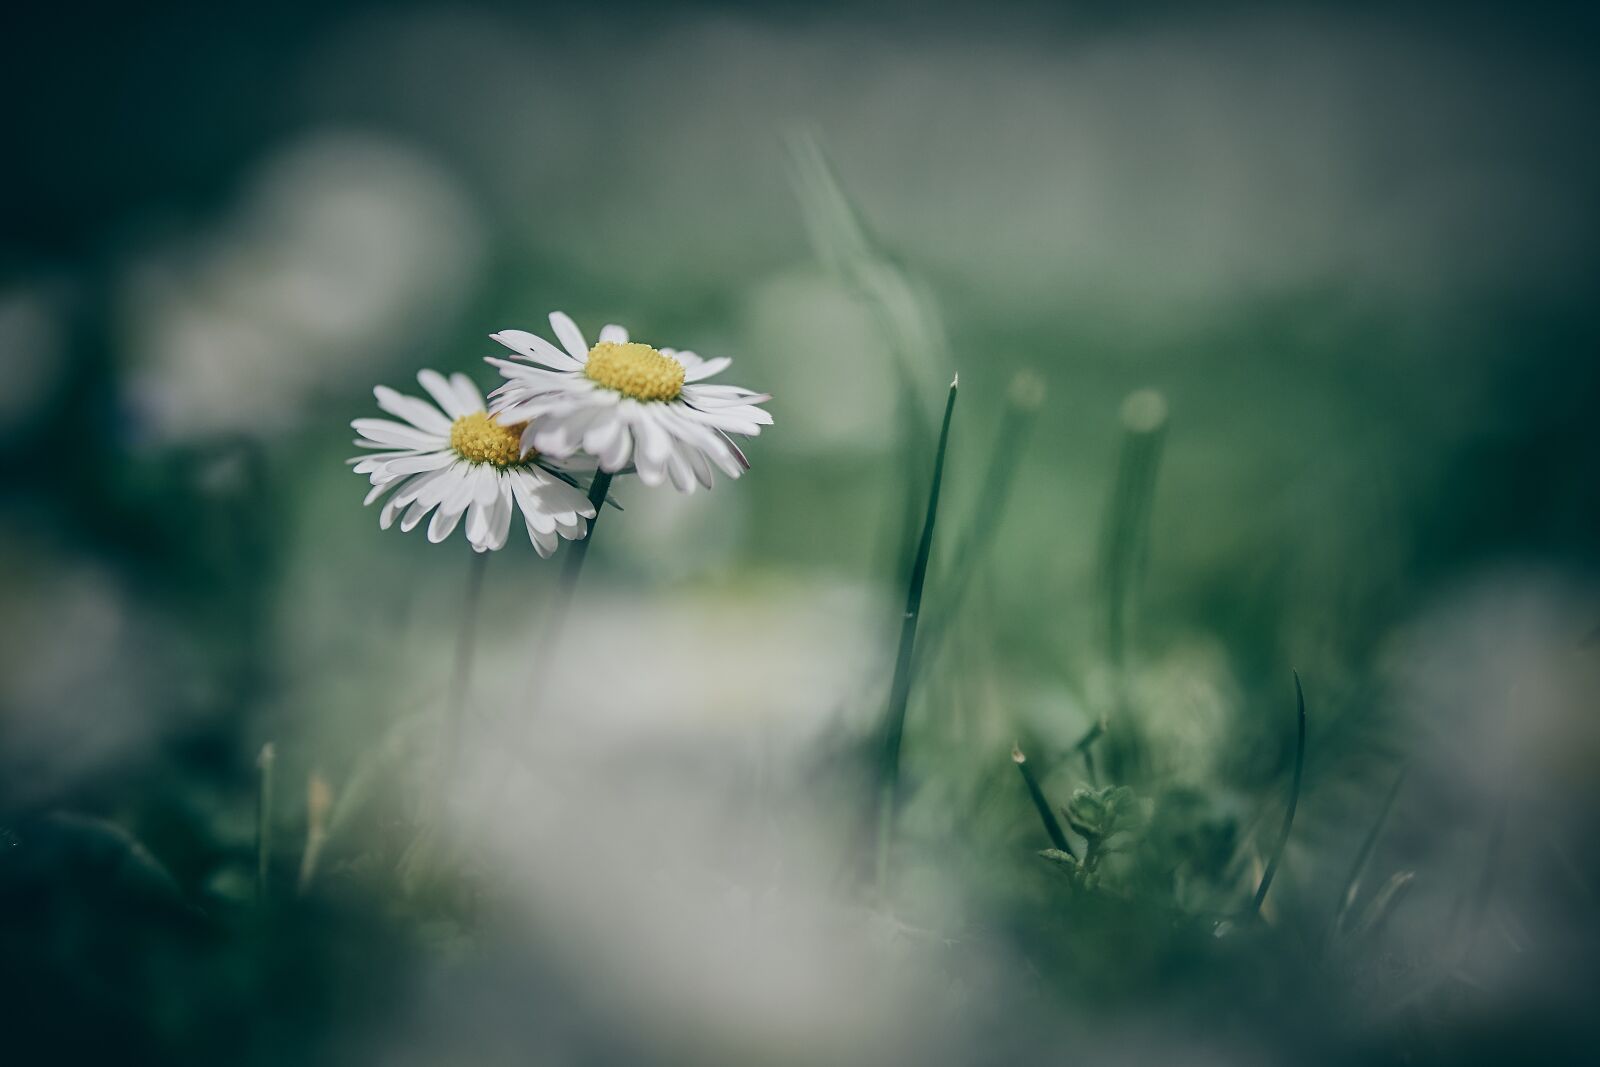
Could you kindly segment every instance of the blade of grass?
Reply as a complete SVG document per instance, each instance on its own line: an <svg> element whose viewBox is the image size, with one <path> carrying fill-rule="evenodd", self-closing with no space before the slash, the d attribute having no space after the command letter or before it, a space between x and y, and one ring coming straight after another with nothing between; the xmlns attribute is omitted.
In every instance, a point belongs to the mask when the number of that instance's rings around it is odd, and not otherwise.
<svg viewBox="0 0 1600 1067"><path fill-rule="evenodd" d="M889 696L883 746L879 767L879 789L876 848L879 891L886 887L889 849L899 797L900 757L907 704L912 683L915 642L923 592L932 545L950 428L958 387L959 376L951 383L944 412L918 551L911 570L897 656Z"/></svg>
<svg viewBox="0 0 1600 1067"><path fill-rule="evenodd" d="M1009 392L1006 414L1000 425L984 480L982 494L943 573L941 602L924 625L917 655L919 662L931 660L942 645L960 609L979 564L991 548L1009 501L1022 455L1045 395L1043 382L1029 371L1018 375Z"/></svg>
<svg viewBox="0 0 1600 1067"><path fill-rule="evenodd" d="M1074 746L1074 750L1080 754L1084 762L1087 779L1092 786L1099 786L1096 764L1093 755L1094 744L1106 730L1104 720L1094 723L1081 739Z"/></svg>
<svg viewBox="0 0 1600 1067"><path fill-rule="evenodd" d="M1297 737L1295 759L1288 804L1280 833L1251 904L1250 915L1257 916L1270 888L1289 838L1296 810L1302 782L1306 734L1306 714L1302 685L1296 670L1294 675L1297 709Z"/></svg>
<svg viewBox="0 0 1600 1067"><path fill-rule="evenodd" d="M1036 810L1055 849L1075 858L1075 853L1028 763L1025 754L1015 744L1012 751L1012 758L1022 776Z"/></svg>
<svg viewBox="0 0 1600 1067"><path fill-rule="evenodd" d="M1388 792L1376 819L1364 839L1344 884L1330 934L1334 934L1344 931L1358 895L1363 876L1408 772L1408 768L1403 766Z"/></svg>

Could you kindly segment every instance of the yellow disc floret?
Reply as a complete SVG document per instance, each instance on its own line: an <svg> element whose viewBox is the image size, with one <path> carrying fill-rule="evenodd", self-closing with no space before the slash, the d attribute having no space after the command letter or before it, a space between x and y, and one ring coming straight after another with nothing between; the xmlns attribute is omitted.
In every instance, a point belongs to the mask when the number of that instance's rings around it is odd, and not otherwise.
<svg viewBox="0 0 1600 1067"><path fill-rule="evenodd" d="M532 452L524 456L521 446L521 436L525 423L507 427L495 421L487 413L479 412L457 418L451 427L450 446L463 459L473 463L488 463L502 468L519 465L532 459Z"/></svg>
<svg viewBox="0 0 1600 1067"><path fill-rule="evenodd" d="M590 350L584 373L588 378L605 387L641 401L669 401L678 398L685 382L685 368L681 363L645 344L633 342L629 343L600 342Z"/></svg>

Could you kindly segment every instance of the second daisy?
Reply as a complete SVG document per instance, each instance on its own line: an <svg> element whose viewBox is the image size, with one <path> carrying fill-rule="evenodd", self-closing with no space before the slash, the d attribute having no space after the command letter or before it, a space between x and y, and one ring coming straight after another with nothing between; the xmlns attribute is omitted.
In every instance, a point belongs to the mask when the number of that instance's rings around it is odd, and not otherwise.
<svg viewBox="0 0 1600 1067"><path fill-rule="evenodd" d="M559 458L582 450L595 458L602 472L616 473L632 465L645 485L657 486L669 479L682 492L713 485L713 467L736 479L749 465L732 436L754 436L773 419L761 406L771 396L706 380L730 366L729 358L705 360L694 353L632 342L624 327L607 325L592 349L574 322L562 312L548 316L561 348L532 333L510 329L491 336L517 354L518 360L489 358L507 380L492 395L494 412L506 423L526 423L522 445Z"/></svg>
<svg viewBox="0 0 1600 1067"><path fill-rule="evenodd" d="M380 525L387 529L399 515L401 530L410 531L432 513L427 529L428 540L440 542L450 535L465 515L467 538L477 552L496 550L506 545L514 512L521 511L531 542L540 556L551 556L561 539L582 540L596 512L584 493L542 465L542 458L522 447L523 428L487 413L482 395L464 374L448 378L426 369L417 378L435 404L380 386L374 389L380 408L405 422L371 418L355 420L351 425L362 436L354 443L373 452L353 459L355 473L368 474L373 487L365 502L370 504L392 490L380 513Z"/></svg>

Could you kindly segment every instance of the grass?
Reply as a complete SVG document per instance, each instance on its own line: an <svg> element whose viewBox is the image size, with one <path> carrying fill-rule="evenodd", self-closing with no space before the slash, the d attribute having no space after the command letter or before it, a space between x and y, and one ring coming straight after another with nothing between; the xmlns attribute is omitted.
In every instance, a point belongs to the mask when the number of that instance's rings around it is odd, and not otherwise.
<svg viewBox="0 0 1600 1067"><path fill-rule="evenodd" d="M989 414L995 427L973 499L944 491L957 389L952 381L939 423L928 417L929 366L949 358L942 316L920 284L875 241L813 138L792 145L797 185L815 249L834 279L869 306L893 373L898 437L878 483L843 499L882 507L838 507L832 531L845 546L881 519L891 563L872 575L904 596L884 702L872 708L869 815L876 893L857 887L827 902L845 938L798 936L828 970L825 980L744 951L790 915L772 902L803 892L815 849L862 821L844 726L757 776L732 772L747 751L684 752L646 730L574 761L517 764L491 810L472 814L516 831L495 850L417 834L417 766L457 766L454 741L432 748L430 692L341 754L319 750L305 721L273 721L275 743L218 770L221 744L177 750L184 772L86 800L138 829L148 848L89 819L7 818L0 833L0 904L41 921L19 934L12 958L38 962L78 1017L160 1029L156 1050L204 1048L216 1063L263 1039L294 1063L403 1029L415 997L471 975L463 999L427 1004L485 1042L553 1030L598 1059L669 1058L694 1025L683 1005L711 997L685 979L655 987L633 975L685 914L703 908L745 942L669 961L676 976L725 974L782 985L801 1027L812 986L938 988L914 1013L937 1042L951 1019L979 1027L993 1058L1033 1059L1094 1050L1173 1040L1199 1056L1450 1061L1496 974L1497 920L1541 869L1517 847L1525 823L1504 804L1476 835L1447 939L1427 940L1444 871L1428 864L1427 843L1462 828L1448 811L1405 824L1406 770L1394 776L1374 813L1371 754L1320 730L1357 703L1313 671L1319 728L1313 787L1306 793L1307 705L1298 672L1292 769L1284 794L1280 704L1282 661L1321 607L1252 597L1254 571L1203 576L1214 597L1183 618L1148 566L1166 536L1202 536L1184 521L1157 526L1166 463L1196 465L1160 394L1138 390L1123 404L1094 563L1057 552L1060 514L1088 511L1080 498L1048 511L1070 482L1055 420L1114 420L1067 398L1051 409L1027 386L985 411L970 376L963 425ZM727 991L713 1024L745 1062L785 1058L794 1035ZM547 580L535 577L526 602L558 622L575 592L595 524ZM586 776L603 779L607 820L555 859L549 844L585 818ZM721 614L768 607L728 582L695 587ZM607 920L591 928L566 923L572 884L594 895ZM458 715L478 630L461 628L450 717ZM1585 856L1559 855L1561 882L1592 909ZM314 710L329 721L383 704L375 687ZM1383 678L1375 661L1351 661L1339 683L1365 697ZM413 651L385 646L381 669L415 685ZM768 728L758 709L720 729L742 740ZM703 832L716 846L685 856L677 822ZM1329 622L1366 648L1371 617ZM768 671L707 649L708 670ZM670 894L685 866L697 881L692 907ZM1250 812L1277 831L1260 862ZM616 671L636 669L629 646L604 649ZM361 622L389 636L401 623L374 610ZM611 953L630 979L606 987L602 976ZM888 998L858 1013L881 1021L896 1009ZM468 619L482 579L481 556L469 577ZM806 662L793 675L824 676L838 665ZM504 871L536 867L535 890ZM792 468L764 506L801 481ZM1394 972L1428 978L1395 992ZM590 492L598 510L610 486L603 476ZM239 705L239 719L273 710Z"/></svg>
<svg viewBox="0 0 1600 1067"><path fill-rule="evenodd" d="M945 463L959 383L959 378L951 380L934 459L921 533L907 584L906 600L884 722L883 745L878 767L878 783L875 850L877 876L880 892L888 886L890 855L900 800L901 754L907 708L915 673L915 648L924 590L932 549Z"/></svg>
<svg viewBox="0 0 1600 1067"><path fill-rule="evenodd" d="M1299 801L1304 767L1306 736L1306 711L1303 691L1299 675L1295 672L1294 677L1296 701L1296 742L1292 778L1283 823L1251 903L1251 914L1258 915L1270 889L1289 839Z"/></svg>

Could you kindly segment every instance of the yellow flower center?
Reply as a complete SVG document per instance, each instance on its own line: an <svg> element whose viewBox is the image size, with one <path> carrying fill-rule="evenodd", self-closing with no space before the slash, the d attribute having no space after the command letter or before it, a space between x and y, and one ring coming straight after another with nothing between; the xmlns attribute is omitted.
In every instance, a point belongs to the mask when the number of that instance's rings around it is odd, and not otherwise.
<svg viewBox="0 0 1600 1067"><path fill-rule="evenodd" d="M494 421L487 413L479 412L460 417L451 425L450 446L462 458L472 463L489 463L502 468L521 465L532 460L534 454L530 451L525 457L521 448L521 435L526 423L506 426Z"/></svg>
<svg viewBox="0 0 1600 1067"><path fill-rule="evenodd" d="M585 370L586 376L600 385L641 401L669 401L677 398L681 393L685 378L685 368L681 363L642 343L602 342L591 348Z"/></svg>

